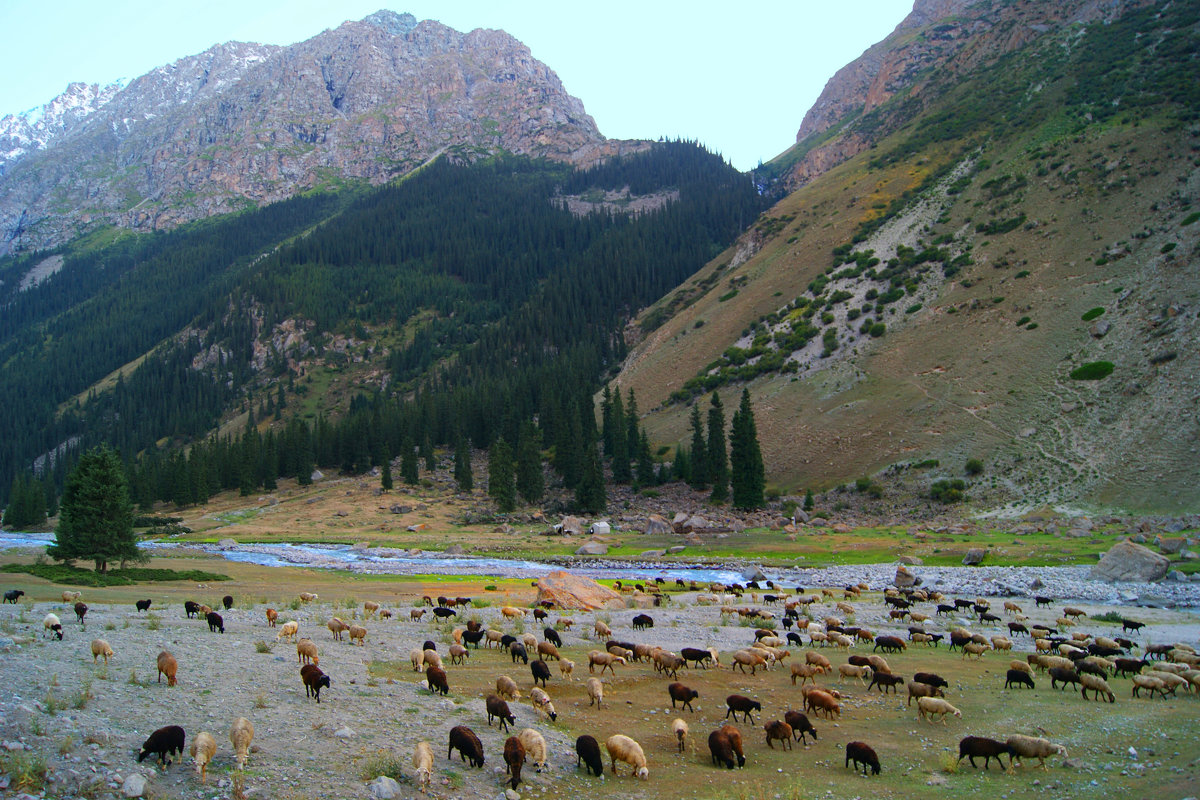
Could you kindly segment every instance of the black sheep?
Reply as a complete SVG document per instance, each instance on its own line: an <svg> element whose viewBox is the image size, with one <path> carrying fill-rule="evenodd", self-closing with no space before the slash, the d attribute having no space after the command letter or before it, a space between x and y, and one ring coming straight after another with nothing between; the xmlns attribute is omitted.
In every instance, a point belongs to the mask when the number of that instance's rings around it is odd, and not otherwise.
<svg viewBox="0 0 1200 800"><path fill-rule="evenodd" d="M185 601L184 607L187 618L192 618L199 613L200 605L198 602L189 600L190 601Z"/></svg>
<svg viewBox="0 0 1200 800"><path fill-rule="evenodd" d="M212 632L217 631L222 634L225 632L223 624L223 618L215 612L210 612L205 616L211 633Z"/></svg>
<svg viewBox="0 0 1200 800"><path fill-rule="evenodd" d="M694 708L691 705L691 700L699 698L699 693L679 682L669 684L668 689L672 704L672 708L675 708L677 701L681 702L683 708L694 712Z"/></svg>
<svg viewBox="0 0 1200 800"><path fill-rule="evenodd" d="M182 727L175 725L158 728L147 738L137 758L140 764L148 755L156 754L158 762L165 767L171 763L171 756L177 752L181 757L184 753L185 739L185 733Z"/></svg>
<svg viewBox="0 0 1200 800"><path fill-rule="evenodd" d="M1068 684L1079 684L1080 680L1078 674L1075 670L1057 667L1053 667L1048 671L1052 681L1052 688L1059 688L1057 684L1062 682L1064 690Z"/></svg>
<svg viewBox="0 0 1200 800"><path fill-rule="evenodd" d="M482 768L484 764L484 757L482 745L477 735L468 726L456 726L449 731L449 743L447 759L451 758L452 752L457 749L460 753L460 760L469 762L471 767Z"/></svg>
<svg viewBox="0 0 1200 800"><path fill-rule="evenodd" d="M1137 633L1145 625L1144 623L1122 618L1122 628L1123 632L1130 631Z"/></svg>
<svg viewBox="0 0 1200 800"><path fill-rule="evenodd" d="M1052 598L1047 597L1043 596L1035 596L1035 606L1040 607L1047 607L1052 603Z"/></svg>
<svg viewBox="0 0 1200 800"><path fill-rule="evenodd" d="M950 614L954 614L956 612L956 608L954 606L945 604L938 604L937 606L936 615Z"/></svg>
<svg viewBox="0 0 1200 800"><path fill-rule="evenodd" d="M135 602L137 612L148 611L152 603L152 599L147 599L145 600L140 600Z"/></svg>
<svg viewBox="0 0 1200 800"><path fill-rule="evenodd" d="M711 733L708 740L712 763L717 766L724 765L730 770L734 769L736 763L733 749L728 735L719 728Z"/></svg>
<svg viewBox="0 0 1200 800"><path fill-rule="evenodd" d="M1010 632L1010 635L1015 635L1019 633L1028 635L1029 632L1027 627L1023 624L1014 622L1010 622L1007 626Z"/></svg>
<svg viewBox="0 0 1200 800"><path fill-rule="evenodd" d="M1149 665L1145 659L1120 658L1116 658L1114 662L1114 674L1122 676L1140 673L1141 669Z"/></svg>
<svg viewBox="0 0 1200 800"><path fill-rule="evenodd" d="M794 645L798 647L802 646L802 640L799 634L792 632L788 632L786 636L787 642Z"/></svg>
<svg viewBox="0 0 1200 800"><path fill-rule="evenodd" d="M422 650L431 650L437 653L436 647L436 643L431 640L425 640L422 646Z"/></svg>
<svg viewBox="0 0 1200 800"><path fill-rule="evenodd" d="M532 675L536 686L540 680L543 689L547 686L546 682L551 676L550 670L547 664L542 660L534 660L530 665Z"/></svg>
<svg viewBox="0 0 1200 800"><path fill-rule="evenodd" d="M849 767L852 760L855 764L855 771L860 764L863 769L863 774L867 776L869 767L872 774L878 775L881 771L878 756L870 746L860 741L856 741L846 744L846 752L845 767Z"/></svg>
<svg viewBox="0 0 1200 800"><path fill-rule="evenodd" d="M818 738L817 733L806 715L800 712L790 711L786 711L784 717L784 721L792 727L793 737L800 740L807 746L806 733L811 733L815 741Z"/></svg>
<svg viewBox="0 0 1200 800"><path fill-rule="evenodd" d="M516 637L509 634L505 634L501 636L499 643L501 648L508 649L512 643L517 641Z"/></svg>
<svg viewBox="0 0 1200 800"><path fill-rule="evenodd" d="M751 699L741 695L735 694L727 697L727 713L725 718L729 718L732 713L736 721L736 713L743 713L743 720L753 724L752 711L757 711L761 712L762 707L760 702Z"/></svg>
<svg viewBox="0 0 1200 800"><path fill-rule="evenodd" d="M330 677L314 664L306 664L300 668L300 675L306 689L306 697L310 696L315 697L317 703L320 703L320 692L321 688L331 688L331 681Z"/></svg>
<svg viewBox="0 0 1200 800"><path fill-rule="evenodd" d="M511 786L515 790L520 782L521 770L526 760L526 752L523 744L517 737L511 736L505 740L503 755L506 765L506 772L511 775Z"/></svg>
<svg viewBox="0 0 1200 800"><path fill-rule="evenodd" d="M653 618L645 614L639 614L633 618L632 623L633 630L641 630L654 627L654 622Z"/></svg>
<svg viewBox="0 0 1200 800"><path fill-rule="evenodd" d="M551 627L545 627L543 632L545 640L553 644L557 647L562 647L563 645L562 639L555 629Z"/></svg>
<svg viewBox="0 0 1200 800"><path fill-rule="evenodd" d="M1034 681L1032 676L1022 670L1014 669L1009 669L1006 673L1005 689L1013 688L1016 685L1024 685L1031 689L1035 689Z"/></svg>
<svg viewBox="0 0 1200 800"><path fill-rule="evenodd" d="M941 688L948 688L948 681L935 673L920 672L913 675L913 681L926 684L930 686Z"/></svg>
<svg viewBox="0 0 1200 800"><path fill-rule="evenodd" d="M223 606L225 610L229 610L232 606L234 601L233 597L230 595L225 595L222 599Z"/></svg>
<svg viewBox="0 0 1200 800"><path fill-rule="evenodd" d="M452 609L440 606L433 608L434 615L441 618L457 617L457 613Z"/></svg>
<svg viewBox="0 0 1200 800"><path fill-rule="evenodd" d="M528 664L529 660L527 652L523 644L514 641L509 647L510 653L512 657L512 662L515 663L519 658L523 663Z"/></svg>
<svg viewBox="0 0 1200 800"><path fill-rule="evenodd" d="M445 696L449 692L447 676L445 670L436 666L431 664L426 669L426 676L427 684L431 692L437 692Z"/></svg>
<svg viewBox="0 0 1200 800"><path fill-rule="evenodd" d="M894 694L897 690L896 687L905 682L904 677L879 672L875 672L868 687L868 692L873 687L877 685L881 688L881 693L887 693L889 687Z"/></svg>
<svg viewBox="0 0 1200 800"><path fill-rule="evenodd" d="M4 595L4 602L9 603L16 604L21 596L25 594L22 590L7 590Z"/></svg>
<svg viewBox="0 0 1200 800"><path fill-rule="evenodd" d="M482 630L470 631L469 629L462 634L463 641L468 644L472 645L477 649L486 632Z"/></svg>
<svg viewBox="0 0 1200 800"><path fill-rule="evenodd" d="M686 647L681 649L680 653L685 662L695 662L698 666L705 667L709 666L712 660L712 656L711 652L697 648Z"/></svg>
<svg viewBox="0 0 1200 800"><path fill-rule="evenodd" d="M895 636L882 636L876 636L873 652L881 649L886 653L891 652L898 653L905 649L906 646L903 640Z"/></svg>
<svg viewBox="0 0 1200 800"><path fill-rule="evenodd" d="M493 719L498 718L502 729L507 733L509 724L515 724L515 717L512 713L507 703L497 695L493 694L489 694L486 698L485 703L489 727L491 726Z"/></svg>
<svg viewBox="0 0 1200 800"><path fill-rule="evenodd" d="M585 766L585 771L593 774L598 777L603 775L603 761L599 745L596 739L589 735L582 735L577 738L575 747L577 754L577 768L581 763Z"/></svg>
<svg viewBox="0 0 1200 800"><path fill-rule="evenodd" d="M990 758L995 757L1003 769L1003 764L1001 756L1006 753L1010 756L1010 769L1013 753L1012 748L1007 744L986 737L968 736L960 740L958 761L961 761L963 757L967 757L973 767L977 768L974 757L985 757L985 769L989 769Z"/></svg>

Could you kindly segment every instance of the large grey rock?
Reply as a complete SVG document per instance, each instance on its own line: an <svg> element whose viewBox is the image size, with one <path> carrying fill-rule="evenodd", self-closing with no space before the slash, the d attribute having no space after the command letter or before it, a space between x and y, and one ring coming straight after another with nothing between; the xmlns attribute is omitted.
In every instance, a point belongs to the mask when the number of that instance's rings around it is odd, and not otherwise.
<svg viewBox="0 0 1200 800"><path fill-rule="evenodd" d="M742 576L745 581L766 581L767 577L759 567L751 567L742 571Z"/></svg>
<svg viewBox="0 0 1200 800"><path fill-rule="evenodd" d="M556 531L562 535L582 535L584 528L584 520L578 517L568 516L563 518L560 524L556 527Z"/></svg>
<svg viewBox="0 0 1200 800"><path fill-rule="evenodd" d="M217 544L218 549L223 550L229 549L237 546L237 541L231 538L227 538L225 539L221 539Z"/></svg>
<svg viewBox="0 0 1200 800"><path fill-rule="evenodd" d="M987 552L981 548L972 548L967 551L962 560L962 564L968 566L981 564L984 559Z"/></svg>
<svg viewBox="0 0 1200 800"><path fill-rule="evenodd" d="M908 588L916 585L916 577L902 564L897 566L896 573L892 583L899 588Z"/></svg>
<svg viewBox="0 0 1200 800"><path fill-rule="evenodd" d="M666 549L666 554L675 554L680 553L687 549L685 545L677 545Z"/></svg>
<svg viewBox="0 0 1200 800"><path fill-rule="evenodd" d="M1159 550L1165 554L1176 554L1181 552L1186 546L1186 539L1182 537L1176 537L1172 538L1161 538L1158 543Z"/></svg>
<svg viewBox="0 0 1200 800"><path fill-rule="evenodd" d="M146 786L146 781L145 777L138 773L133 773L125 778L121 788L122 793L125 797L130 798L140 797L144 794Z"/></svg>
<svg viewBox="0 0 1200 800"><path fill-rule="evenodd" d="M672 526L666 519L659 515L655 514L651 514L647 519L644 525L643 533L649 535L666 535L674 532Z"/></svg>
<svg viewBox="0 0 1200 800"><path fill-rule="evenodd" d="M660 557L666 554L666 551L663 549L652 549L650 550L642 551L640 554L641 557L653 558Z"/></svg>
<svg viewBox="0 0 1200 800"><path fill-rule="evenodd" d="M371 796L377 800L393 800L401 796L401 788L397 781L388 776L380 776L367 784L370 792Z"/></svg>
<svg viewBox="0 0 1200 800"><path fill-rule="evenodd" d="M923 561L920 557L908 555L898 556L897 560L900 564L908 566L923 565Z"/></svg>
<svg viewBox="0 0 1200 800"><path fill-rule="evenodd" d="M1155 553L1147 547L1128 541L1123 541L1113 546L1091 570L1090 576L1092 580L1115 581L1149 582L1161 580L1167 573L1170 562L1165 556Z"/></svg>
<svg viewBox="0 0 1200 800"><path fill-rule="evenodd" d="M608 545L602 542L592 541L587 541L575 551L575 555L605 555L608 551Z"/></svg>

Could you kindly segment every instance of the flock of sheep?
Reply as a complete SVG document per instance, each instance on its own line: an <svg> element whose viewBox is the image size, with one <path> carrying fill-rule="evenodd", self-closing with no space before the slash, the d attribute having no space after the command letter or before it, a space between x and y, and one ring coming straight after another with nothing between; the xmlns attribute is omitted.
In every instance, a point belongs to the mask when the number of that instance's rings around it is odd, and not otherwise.
<svg viewBox="0 0 1200 800"><path fill-rule="evenodd" d="M944 697L950 682L934 672L918 672L909 679L895 673L885 658L917 646L961 651L959 658L982 658L991 651L1010 651L1019 637L1028 637L1029 656L1007 662L1005 689L1034 688L1037 673L1045 673L1053 686L1078 686L1083 697L1116 701L1110 679L1129 677L1132 697L1174 695L1178 689L1200 691L1200 656L1186 643L1140 647L1134 641L1069 631L1085 612L1067 606L1053 625L1033 625L1017 602L1004 602L1009 636L986 636L957 625L934 631L938 616L976 614L983 625L1003 622L984 598L950 601L934 591L889 589L882 597L890 625L907 625L909 635L875 634L832 613L853 616L867 605L862 586L790 592L770 583L711 587L695 596L697 605L712 606L724 620L739 619L756 626L748 646L724 655L715 648L682 647L678 654L657 645L616 640L608 623L595 616L588 634L586 689L590 707L604 709L605 676L644 665L663 677L672 708L692 714L699 693L680 679L680 670L727 670L750 677L789 663L791 683L798 686L801 709L781 709L782 718L762 719L763 702L737 692L726 697L726 719L707 738L712 765L732 769L746 765L742 731L733 723L762 724L766 746L788 748L818 737L812 719L840 719L845 696L826 681L835 676L887 694L903 686L920 719L932 723L964 715ZM472 609L465 624L455 625L461 607L471 608L470 598L439 598L409 612L409 623L420 623L429 609L442 622L443 642L427 640L410 652L412 670L424 674L423 687L444 696L454 691L454 667L468 662L473 652L492 651L500 665L528 667L533 682L527 693L536 713L553 722L560 717L548 690L549 662L555 660L560 681L573 681L576 664L562 655L563 635L572 633L575 621L547 603L530 609L507 606L500 610L499 624L531 615L543 626L542 638L484 627ZM1045 739L1013 733L1002 740L972 735L960 739L958 761L984 759L984 767L1008 754L1010 772L1020 760L1066 755L1065 747ZM280 621L277 609L267 608L264 625L276 630L275 640L295 643L300 679L306 694L320 704L322 690L333 691L333 678L321 669L319 647L311 636L301 636L299 621ZM527 762L541 772L549 762L547 741L539 731L528 726L504 740L505 784L518 787ZM369 600L351 623L334 616L326 625L332 640L365 647L370 620L390 620L392 612ZM505 734L517 720L508 703L521 699L521 684L502 673L484 700L489 728L496 720ZM621 762L638 778L650 778L646 750L632 737L618 732L603 741L614 776ZM154 754L165 767L186 745L183 728L170 724L153 732L143 745L137 761ZM462 762L481 769L487 759L482 742L469 725L457 725L449 732L447 759L457 750ZM876 750L866 741L845 742L845 767L879 775L883 768ZM604 768L600 742L586 733L575 740L576 763L588 774L602 775ZM425 790L436 771L433 744L421 740L412 751L413 779ZM193 737L190 751L202 783L216 752L216 737L204 730ZM249 720L239 716L229 734L239 770L243 769L255 731ZM188 600L185 615L203 617L212 633L224 633L223 619L213 608ZM175 687L178 661L165 649L157 658L158 681ZM682 753L692 740L687 719L676 717L670 723L671 736ZM44 635L62 640L63 624L55 613L44 617ZM113 647L103 638L91 642L92 661L114 657ZM653 583L638 587L657 604L669 604L670 595ZM77 593L63 592L82 626L88 609ZM631 620L634 631L653 631L655 618L642 612ZM1143 624L1125 619L1123 629L1137 632ZM302 604L318 600L315 594L301 593ZM21 593L7 592L4 600L16 603ZM138 613L150 609L149 600L136 603ZM821 618L818 605L833 606L830 613ZM835 665L830 655L845 654L845 662ZM222 602L228 610L234 599L227 595Z"/></svg>

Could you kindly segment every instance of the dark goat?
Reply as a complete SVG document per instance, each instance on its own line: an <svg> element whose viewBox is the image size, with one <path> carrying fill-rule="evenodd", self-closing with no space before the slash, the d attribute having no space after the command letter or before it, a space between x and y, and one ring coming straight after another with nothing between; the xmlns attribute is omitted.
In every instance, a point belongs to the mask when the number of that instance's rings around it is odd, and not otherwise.
<svg viewBox="0 0 1200 800"><path fill-rule="evenodd" d="M139 613L143 611L148 611L152 603L152 599L147 599L145 600L140 600L135 602L136 609Z"/></svg>
<svg viewBox="0 0 1200 800"><path fill-rule="evenodd" d="M78 621L82 626L89 607L84 603L80 601L75 603L74 610L77 616Z"/></svg>
<svg viewBox="0 0 1200 800"><path fill-rule="evenodd" d="M431 640L425 640L422 646L422 650L431 650L437 653L436 643Z"/></svg>
<svg viewBox="0 0 1200 800"><path fill-rule="evenodd" d="M448 618L457 616L457 612L452 609L441 606L433 608L434 615L440 618Z"/></svg>
<svg viewBox="0 0 1200 800"><path fill-rule="evenodd" d="M672 704L672 708L675 708L677 701L681 702L683 708L694 712L694 708L691 705L691 700L698 698L699 694L697 691L693 690L681 683L676 682L669 685L668 689Z"/></svg>
<svg viewBox="0 0 1200 800"><path fill-rule="evenodd" d="M508 649L511 644L517 641L516 637L512 635L508 634L503 634L499 642L501 649Z"/></svg>
<svg viewBox="0 0 1200 800"><path fill-rule="evenodd" d="M195 601L185 601L184 607L187 618L192 618L199 613L200 604Z"/></svg>
<svg viewBox="0 0 1200 800"><path fill-rule="evenodd" d="M632 623L633 630L641 630L654 627L654 622L653 618L645 614L639 614L633 618Z"/></svg>
<svg viewBox="0 0 1200 800"><path fill-rule="evenodd" d="M4 602L9 603L16 604L21 596L25 594L22 590L7 590L4 595Z"/></svg>
<svg viewBox="0 0 1200 800"><path fill-rule="evenodd" d="M868 745L859 741L853 741L846 745L845 767L849 767L852 760L855 764L855 771L860 764L863 769L863 774L867 776L869 767L873 775L878 775L881 771L879 760L875 751Z"/></svg>
<svg viewBox="0 0 1200 800"><path fill-rule="evenodd" d="M462 634L463 641L473 646L477 649L486 632L482 630L470 631L469 629Z"/></svg>
<svg viewBox="0 0 1200 800"><path fill-rule="evenodd" d="M482 744L476 734L468 726L456 726L449 731L449 743L447 759L451 759L452 753L456 748L460 753L460 760L469 762L471 767L482 768L484 764L484 757Z"/></svg>
<svg viewBox="0 0 1200 800"><path fill-rule="evenodd" d="M506 765L506 772L511 775L511 786L515 790L520 782L521 771L526 759L526 752L523 744L517 737L511 736L505 740L503 755Z"/></svg>
<svg viewBox="0 0 1200 800"><path fill-rule="evenodd" d="M735 756L729 736L719 729L711 732L708 741L713 765L719 766L724 765L730 770L734 769L736 763Z"/></svg>
<svg viewBox="0 0 1200 800"><path fill-rule="evenodd" d="M898 653L902 651L906 648L906 644L901 638L894 636L884 636L882 635L875 638L875 644L872 652L882 649L885 653L889 652Z"/></svg>
<svg viewBox="0 0 1200 800"><path fill-rule="evenodd" d="M1021 670L1015 669L1009 669L1006 673L1005 689L1013 688L1016 685L1024 685L1031 689L1035 689L1034 681L1031 675Z"/></svg>
<svg viewBox="0 0 1200 800"><path fill-rule="evenodd" d="M227 595L222 598L222 603L225 610L231 609L235 599L231 595Z"/></svg>
<svg viewBox="0 0 1200 800"><path fill-rule="evenodd" d="M545 627L543 632L545 640L553 644L557 647L562 647L563 645L562 639L555 629L551 627Z"/></svg>
<svg viewBox="0 0 1200 800"><path fill-rule="evenodd" d="M802 640L799 634L792 632L787 632L786 639L789 644L793 644L798 647L802 645Z"/></svg>
<svg viewBox="0 0 1200 800"><path fill-rule="evenodd" d="M209 612L206 617L210 632L219 631L222 635L225 631L223 623L223 618L215 612Z"/></svg>
<svg viewBox="0 0 1200 800"><path fill-rule="evenodd" d="M1052 598L1044 596L1035 596L1035 605L1038 607L1049 607L1052 601Z"/></svg>
<svg viewBox="0 0 1200 800"><path fill-rule="evenodd" d="M1080 682L1079 675L1075 670L1058 667L1054 667L1049 670L1049 674L1052 680L1052 688L1059 688L1057 684L1062 682L1064 690L1068 684L1074 684L1078 685Z"/></svg>
<svg viewBox="0 0 1200 800"><path fill-rule="evenodd" d="M494 694L489 694L485 701L489 727L491 726L493 719L499 719L501 728L507 733L509 724L515 724L515 717L512 713L507 703L498 696Z"/></svg>
<svg viewBox="0 0 1200 800"><path fill-rule="evenodd" d="M919 672L914 674L912 680L920 683L924 683L930 686L942 688L948 688L948 682L940 676L934 673Z"/></svg>
<svg viewBox="0 0 1200 800"><path fill-rule="evenodd" d="M140 764L148 755L156 754L159 762L165 767L171 763L170 756L177 752L182 758L185 744L185 733L182 727L175 725L158 728L147 738L137 758Z"/></svg>
<svg viewBox="0 0 1200 800"><path fill-rule="evenodd" d="M734 694L727 697L727 709L726 720L732 714L736 720L736 713L743 713L743 720L753 724L751 712L756 711L761 712L762 707L760 702L751 699L741 695Z"/></svg>
<svg viewBox="0 0 1200 800"><path fill-rule="evenodd" d="M895 693L898 685L905 683L905 679L901 676L875 672L868 687L868 691L876 685L880 686L881 693L886 693L889 688Z"/></svg>
<svg viewBox="0 0 1200 800"><path fill-rule="evenodd" d="M694 662L699 666L706 667L710 665L712 661L712 655L708 650L704 650L697 648L686 647L681 649L680 654L686 662Z"/></svg>
<svg viewBox="0 0 1200 800"><path fill-rule="evenodd" d="M534 660L530 665L535 686L540 682L544 689L546 686L546 682L551 676L550 669L544 660Z"/></svg>
<svg viewBox="0 0 1200 800"><path fill-rule="evenodd" d="M315 697L318 704L321 702L319 694L322 687L327 688L331 688L331 681L328 675L324 673L321 669L314 664L305 664L300 670L300 675L306 689L306 697L311 696Z"/></svg>
<svg viewBox="0 0 1200 800"><path fill-rule="evenodd" d="M431 664L426 669L426 673L427 684L431 692L438 692L444 696L448 694L449 690L447 676L445 670L436 666Z"/></svg>
<svg viewBox="0 0 1200 800"><path fill-rule="evenodd" d="M953 605L941 604L937 605L936 615L950 614L954 614L957 609Z"/></svg>
<svg viewBox="0 0 1200 800"><path fill-rule="evenodd" d="M1139 660L1130 658L1116 658L1114 662L1114 674L1122 676L1140 673L1140 671L1148 665L1147 661L1143 659Z"/></svg>
<svg viewBox="0 0 1200 800"><path fill-rule="evenodd" d="M813 737L815 742L818 738L817 733L806 715L800 712L792 711L787 711L784 716L784 720L792 729L794 738L799 738L807 747L806 733L810 733Z"/></svg>
<svg viewBox="0 0 1200 800"><path fill-rule="evenodd" d="M1129 631L1138 632L1141 628L1145 626L1145 623L1127 619L1122 619L1122 628L1123 632Z"/></svg>
<svg viewBox="0 0 1200 800"><path fill-rule="evenodd" d="M509 649L514 664L519 658L523 663L528 664L529 660L526 649L522 643L514 642L510 644Z"/></svg>
<svg viewBox="0 0 1200 800"><path fill-rule="evenodd" d="M1011 635L1015 635L1019 633L1028 635L1030 630L1023 624L1015 622L1010 622L1007 626Z"/></svg>
<svg viewBox="0 0 1200 800"><path fill-rule="evenodd" d="M995 757L1003 769L1002 755L1006 753L1010 756L1010 766L1014 754L1012 748L1007 744L986 737L968 736L960 740L958 762L964 757L968 758L973 768L977 768L974 757L985 757L985 769L989 769L990 758Z"/></svg>
<svg viewBox="0 0 1200 800"><path fill-rule="evenodd" d="M592 773L599 778L603 773L603 760L598 742L595 738L589 735L582 735L577 738L575 747L577 754L577 767L582 763L585 767L585 771Z"/></svg>

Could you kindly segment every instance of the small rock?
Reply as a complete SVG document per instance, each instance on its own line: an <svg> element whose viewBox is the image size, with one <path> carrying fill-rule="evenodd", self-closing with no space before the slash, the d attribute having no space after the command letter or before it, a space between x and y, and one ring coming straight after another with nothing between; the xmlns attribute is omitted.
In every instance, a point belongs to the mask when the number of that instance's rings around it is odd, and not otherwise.
<svg viewBox="0 0 1200 800"><path fill-rule="evenodd" d="M962 564L967 566L978 565L984 560L986 553L982 548L972 548L967 551L962 560Z"/></svg>
<svg viewBox="0 0 1200 800"><path fill-rule="evenodd" d="M343 739L349 739L357 736L356 732L347 726L343 726L336 731L334 735L336 738Z"/></svg>
<svg viewBox="0 0 1200 800"><path fill-rule="evenodd" d="M687 549L685 545L677 545L669 548L666 551L667 554L676 554L682 552Z"/></svg>
<svg viewBox="0 0 1200 800"><path fill-rule="evenodd" d="M395 780L388 776L380 776L367 784L372 797L378 800L393 800L401 796L401 789L399 785Z"/></svg>
<svg viewBox="0 0 1200 800"><path fill-rule="evenodd" d="M127 777L122 784L121 788L122 794L126 797L131 798L140 797L144 794L146 786L146 781L144 777L138 773L134 773Z"/></svg>
<svg viewBox="0 0 1200 800"><path fill-rule="evenodd" d="M444 551L446 555L461 555L465 552L461 545L456 544L450 546Z"/></svg>
<svg viewBox="0 0 1200 800"><path fill-rule="evenodd" d="M509 788L504 791L504 796L506 800L521 800L521 795L513 789Z"/></svg>
<svg viewBox="0 0 1200 800"><path fill-rule="evenodd" d="M935 774L930 776L926 783L929 786L942 786L947 785L948 781L943 775Z"/></svg>

